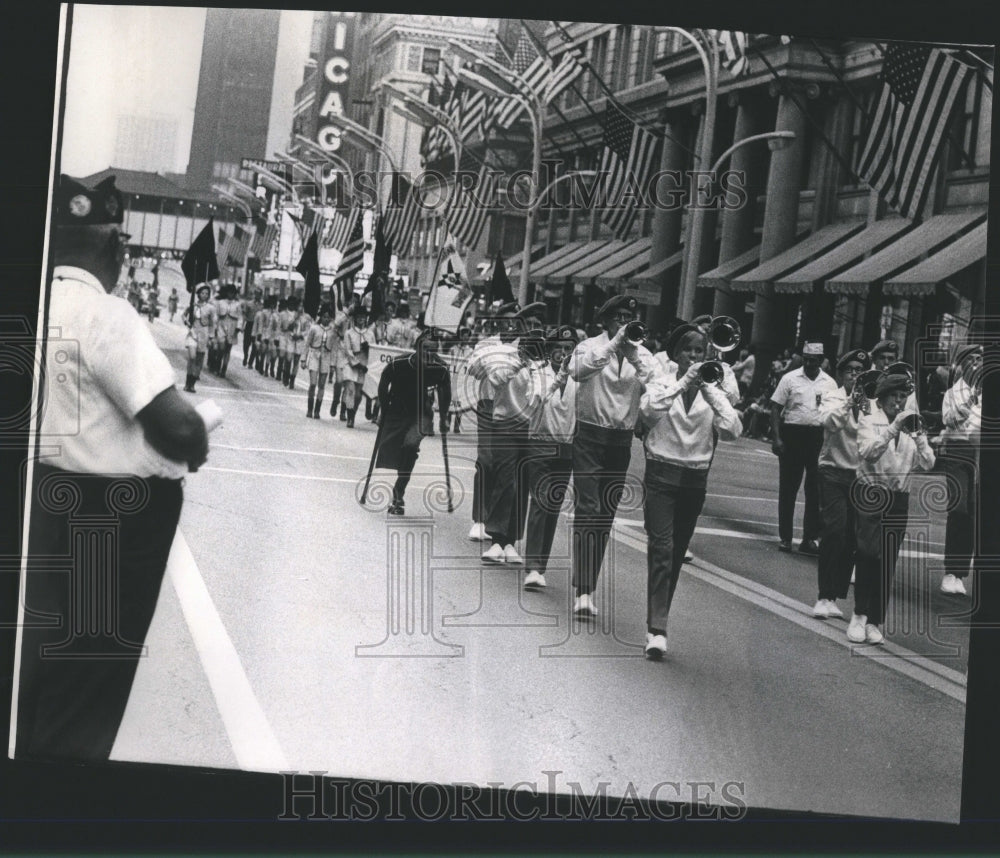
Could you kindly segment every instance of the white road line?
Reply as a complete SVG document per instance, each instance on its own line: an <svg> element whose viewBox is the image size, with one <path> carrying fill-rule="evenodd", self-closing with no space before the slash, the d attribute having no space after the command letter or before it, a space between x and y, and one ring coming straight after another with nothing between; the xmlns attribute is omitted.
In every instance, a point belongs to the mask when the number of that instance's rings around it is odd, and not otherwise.
<svg viewBox="0 0 1000 858"><path fill-rule="evenodd" d="M714 493L706 493L706 498L716 498L740 501L746 501L765 502L777 504L779 499L776 497L771 498L747 496ZM796 506L804 506L804 501L796 501Z"/></svg>
<svg viewBox="0 0 1000 858"><path fill-rule="evenodd" d="M243 452L251 452L298 455L366 462L370 461L370 457L351 456L336 454L323 453L305 450L297 450L251 447L245 447L233 445L212 444L211 449L224 449ZM451 465L450 470L476 471L473 467Z"/></svg>
<svg viewBox="0 0 1000 858"><path fill-rule="evenodd" d="M833 642L851 649L852 654L872 658L885 667L907 676L964 704L966 700L966 678L964 674L888 641L880 647L855 645L845 639L846 622L842 620L820 620L811 616L811 607L770 588L697 558L684 566L684 571L696 578L788 620ZM647 545L645 537L619 528L616 521L615 539L642 553L646 553Z"/></svg>
<svg viewBox="0 0 1000 858"><path fill-rule="evenodd" d="M211 466L202 466L198 472L208 471L261 477L321 481L356 485L363 480L363 476L353 479L329 477L313 475L301 475L288 473L270 472L223 468ZM413 477L442 476L437 472L431 473L415 471ZM418 482L411 482L410 485L416 488L427 488ZM381 470L377 468L376 473Z"/></svg>
<svg viewBox="0 0 1000 858"><path fill-rule="evenodd" d="M240 659L210 596L190 549L181 531L177 530L168 560L167 571L175 589L238 764L245 770L269 772L287 771L289 766L263 710L254 694Z"/></svg>

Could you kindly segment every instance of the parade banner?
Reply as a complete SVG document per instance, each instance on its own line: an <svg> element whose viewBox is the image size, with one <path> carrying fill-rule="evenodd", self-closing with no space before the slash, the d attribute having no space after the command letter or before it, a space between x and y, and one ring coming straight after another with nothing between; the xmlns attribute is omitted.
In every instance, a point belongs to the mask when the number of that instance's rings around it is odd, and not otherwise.
<svg viewBox="0 0 1000 858"><path fill-rule="evenodd" d="M440 354L440 358L449 368L451 376L452 402L450 412L466 411L475 406L476 388L471 377L466 372L467 358L459 358L449 354ZM364 394L373 398L377 397L379 384L384 367L397 356L411 354L413 350L385 345L369 344L368 367L362 389Z"/></svg>

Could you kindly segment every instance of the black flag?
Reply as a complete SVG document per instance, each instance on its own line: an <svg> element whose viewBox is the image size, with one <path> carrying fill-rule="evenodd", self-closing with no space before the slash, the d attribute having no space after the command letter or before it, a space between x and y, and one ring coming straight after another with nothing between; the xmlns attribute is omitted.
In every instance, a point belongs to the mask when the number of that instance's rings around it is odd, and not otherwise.
<svg viewBox="0 0 1000 858"><path fill-rule="evenodd" d="M498 252L489 286L491 299L494 302L498 300L503 304L514 302L515 298L511 284L507 275L504 263L501 254Z"/></svg>
<svg viewBox="0 0 1000 858"><path fill-rule="evenodd" d="M380 215L378 219L375 234L375 241L373 265L373 273L388 274L390 267L392 250L391 246L384 233L384 217Z"/></svg>
<svg viewBox="0 0 1000 858"><path fill-rule="evenodd" d="M313 318L317 317L320 302L321 290L319 275L318 248L318 234L314 231L311 235L304 249L301 257L296 267L296 271L302 275L305 281L303 301L303 310Z"/></svg>
<svg viewBox="0 0 1000 858"><path fill-rule="evenodd" d="M214 222L211 218L202 230L186 252L182 261L181 267L186 279L187 290L193 294L195 286L200 283L218 279L220 275L216 254L216 246L214 234Z"/></svg>

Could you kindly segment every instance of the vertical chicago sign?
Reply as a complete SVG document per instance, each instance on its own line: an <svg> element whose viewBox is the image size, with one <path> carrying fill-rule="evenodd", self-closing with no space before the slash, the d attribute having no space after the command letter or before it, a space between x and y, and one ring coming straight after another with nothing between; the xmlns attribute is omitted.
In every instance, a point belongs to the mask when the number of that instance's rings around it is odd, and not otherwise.
<svg viewBox="0 0 1000 858"><path fill-rule="evenodd" d="M348 87L350 78L351 60L357 13L330 12L327 23L325 48L322 63L322 76L317 100L319 104L316 141L325 151L334 152L341 148L341 130L329 122L329 117L345 115L344 105L348 98Z"/></svg>

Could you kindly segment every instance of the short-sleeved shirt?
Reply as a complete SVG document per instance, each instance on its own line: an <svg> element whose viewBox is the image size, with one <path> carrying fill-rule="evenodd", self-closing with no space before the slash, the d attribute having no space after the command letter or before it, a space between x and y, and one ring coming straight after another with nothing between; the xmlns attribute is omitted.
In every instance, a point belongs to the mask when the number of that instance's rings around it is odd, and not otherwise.
<svg viewBox="0 0 1000 858"><path fill-rule="evenodd" d="M178 479L187 474L187 464L166 459L147 442L137 416L155 397L175 384L174 371L148 329L127 300L106 293L99 280L84 269L59 265L55 270L50 295L49 330L46 352L46 391L41 427L42 445L58 447L56 455L43 457L47 464L69 471L109 475L117 474Z"/></svg>
<svg viewBox="0 0 1000 858"><path fill-rule="evenodd" d="M810 426L822 426L821 410L823 395L832 394L838 387L833 378L821 370L815 379L809 379L804 372L804 368L800 367L783 375L771 397L772 402L782 407L783 422L789 425Z"/></svg>

